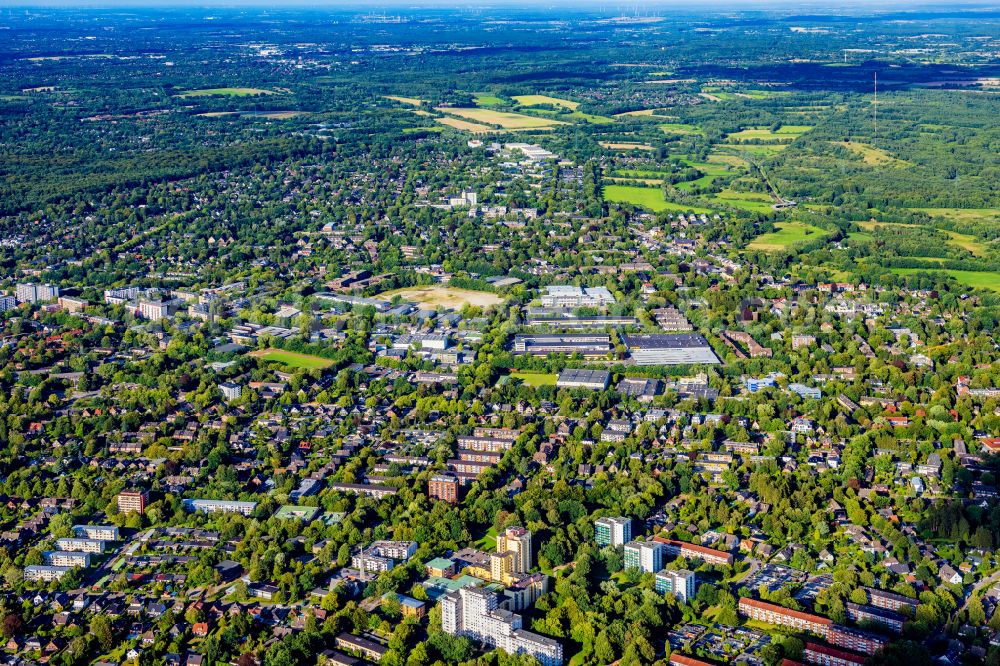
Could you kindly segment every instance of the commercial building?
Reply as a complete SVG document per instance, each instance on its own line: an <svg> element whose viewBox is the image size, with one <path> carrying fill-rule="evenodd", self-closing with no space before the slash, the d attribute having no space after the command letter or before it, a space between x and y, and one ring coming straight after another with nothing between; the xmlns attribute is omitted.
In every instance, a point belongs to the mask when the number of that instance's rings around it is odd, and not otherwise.
<svg viewBox="0 0 1000 666"><path fill-rule="evenodd" d="M696 593L697 583L696 575L693 571L681 569L672 571L664 570L656 573L655 582L655 588L659 593L672 594L680 601L685 603L694 598Z"/></svg>
<svg viewBox="0 0 1000 666"><path fill-rule="evenodd" d="M632 523L631 519L624 517L603 517L595 520L595 541L602 546L622 546L632 540Z"/></svg>
<svg viewBox="0 0 1000 666"><path fill-rule="evenodd" d="M735 560L732 554L706 547L681 541L656 536L654 540L664 545L667 554L674 557L681 557L700 560L718 566L731 566Z"/></svg>
<svg viewBox="0 0 1000 666"><path fill-rule="evenodd" d="M499 648L511 654L525 654L533 656L544 666L561 666L563 660L561 644L554 640L523 629L521 616L500 607L497 594L482 588L466 587L445 595L440 600L442 614L442 628L445 633L456 636L464 636L493 648Z"/></svg>
<svg viewBox="0 0 1000 666"><path fill-rule="evenodd" d="M541 303L543 307L567 307L571 308L584 307L600 307L612 305L616 302L614 297L606 287L581 287L573 285L553 285L544 288L544 292L541 296Z"/></svg>
<svg viewBox="0 0 1000 666"><path fill-rule="evenodd" d="M186 499L182 501L184 506L188 511L211 513L217 512L228 513L239 513L245 516L250 516L258 504L255 502L249 502L229 500L197 499Z"/></svg>
<svg viewBox="0 0 1000 666"><path fill-rule="evenodd" d="M59 288L50 284L19 283L16 286L15 296L18 303L35 303L52 301L59 297Z"/></svg>
<svg viewBox="0 0 1000 666"><path fill-rule="evenodd" d="M29 565L24 568L23 576L25 581L35 581L48 582L60 580L64 576L71 571L74 567L64 566Z"/></svg>
<svg viewBox="0 0 1000 666"><path fill-rule="evenodd" d="M458 491L459 483L457 477L451 474L438 474L431 477L428 483L428 497L440 500L453 504L458 503Z"/></svg>
<svg viewBox="0 0 1000 666"><path fill-rule="evenodd" d="M827 618L789 609L778 605L744 597L739 600L738 609L740 614L758 621L780 626L784 626L799 631L806 631L826 637L833 622Z"/></svg>
<svg viewBox="0 0 1000 666"><path fill-rule="evenodd" d="M117 495L117 504L120 513L128 513L135 512L144 514L148 499L148 494L144 491L123 491Z"/></svg>
<svg viewBox="0 0 1000 666"><path fill-rule="evenodd" d="M543 357L553 354L564 354L568 355L579 354L586 358L597 358L606 356L611 350L610 336L605 334L584 334L520 334L515 336L513 344L514 353Z"/></svg>
<svg viewBox="0 0 1000 666"><path fill-rule="evenodd" d="M654 573L663 569L664 548L661 543L654 541L633 541L624 545L624 568L638 568L645 573Z"/></svg>
<svg viewBox="0 0 1000 666"><path fill-rule="evenodd" d="M603 390L607 388L610 380L610 373L606 371L577 369L565 369L559 373L556 385L560 388L584 388L594 390Z"/></svg>
<svg viewBox="0 0 1000 666"><path fill-rule="evenodd" d="M676 365L699 364L719 364L719 360L706 339L699 334L685 333L661 334L627 335L623 336L623 341L633 362L638 365Z"/></svg>

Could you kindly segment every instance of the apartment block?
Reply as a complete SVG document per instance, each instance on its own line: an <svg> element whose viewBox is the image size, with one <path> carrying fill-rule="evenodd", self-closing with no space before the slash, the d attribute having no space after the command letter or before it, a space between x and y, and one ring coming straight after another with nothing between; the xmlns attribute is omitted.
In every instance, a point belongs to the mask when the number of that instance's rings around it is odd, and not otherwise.
<svg viewBox="0 0 1000 666"><path fill-rule="evenodd" d="M661 543L654 541L633 541L624 545L624 568L638 568L645 573L654 573L663 569L664 548Z"/></svg>
<svg viewBox="0 0 1000 666"><path fill-rule="evenodd" d="M603 517L595 520L595 541L602 546L623 546L632 540L632 523L631 519L624 517Z"/></svg>

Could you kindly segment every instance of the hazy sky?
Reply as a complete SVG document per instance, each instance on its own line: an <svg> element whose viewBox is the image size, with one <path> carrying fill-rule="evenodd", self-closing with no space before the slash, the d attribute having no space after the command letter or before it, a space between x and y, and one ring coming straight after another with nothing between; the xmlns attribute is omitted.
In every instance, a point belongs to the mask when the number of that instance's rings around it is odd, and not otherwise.
<svg viewBox="0 0 1000 666"><path fill-rule="evenodd" d="M729 7L744 9L798 9L836 14L840 8L867 9L890 8L895 9L936 7L953 9L957 6L1000 8L1000 3L981 0L954 0L947 2L928 0L837 0L833 3L822 0L598 0L464 0L328 0L0 0L0 7L72 7L76 8L125 7L135 8L202 7L265 7L273 9L314 8L326 7L376 10L380 7L416 9L423 7L438 7L484 8L510 6L519 6L542 10L549 8L556 10L569 7L603 8L610 12L648 8L683 7L687 8L710 7L714 9Z"/></svg>

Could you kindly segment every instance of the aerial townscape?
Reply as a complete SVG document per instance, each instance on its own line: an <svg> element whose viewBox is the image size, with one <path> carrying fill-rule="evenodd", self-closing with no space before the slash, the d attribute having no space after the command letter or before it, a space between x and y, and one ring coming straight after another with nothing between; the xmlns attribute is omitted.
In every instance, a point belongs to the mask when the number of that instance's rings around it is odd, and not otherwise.
<svg viewBox="0 0 1000 666"><path fill-rule="evenodd" d="M1000 665L1000 9L981 5L848 6L513 4L284 7L282 2L205 6L26 6L0 6L0 666L357 666L721 666Z"/></svg>

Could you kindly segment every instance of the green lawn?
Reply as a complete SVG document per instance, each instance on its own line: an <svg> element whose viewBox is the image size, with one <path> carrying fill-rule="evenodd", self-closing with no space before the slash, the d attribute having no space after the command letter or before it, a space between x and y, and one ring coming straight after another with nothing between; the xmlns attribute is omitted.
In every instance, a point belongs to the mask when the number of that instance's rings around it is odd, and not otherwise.
<svg viewBox="0 0 1000 666"><path fill-rule="evenodd" d="M275 348L270 348L253 352L250 355L269 362L278 362L295 368L314 369L323 369L332 366L334 361L316 356L291 352Z"/></svg>
<svg viewBox="0 0 1000 666"><path fill-rule="evenodd" d="M891 273L902 275L912 275L922 273L932 274L941 273L946 274L962 285L969 287L989 290L1000 293L1000 273L991 271L969 271L949 269L919 268L891 268Z"/></svg>
<svg viewBox="0 0 1000 666"><path fill-rule="evenodd" d="M524 384L536 388L542 386L555 385L558 377L556 374L527 372L515 372L510 375L512 378L521 380Z"/></svg>
<svg viewBox="0 0 1000 666"><path fill-rule="evenodd" d="M815 239L820 235L826 235L826 231L820 228L800 222L792 222L775 224L777 231L759 236L748 245L749 250L776 251L783 250L794 244Z"/></svg>
<svg viewBox="0 0 1000 666"><path fill-rule="evenodd" d="M618 185L604 185L604 199L611 202L626 203L644 207L656 212L666 211L704 213L711 213L711 209L665 201L661 188L652 188Z"/></svg>
<svg viewBox="0 0 1000 666"><path fill-rule="evenodd" d="M496 542L497 532L495 528L491 527L482 538L481 538L475 543L475 547L486 552L495 552L496 548Z"/></svg>

